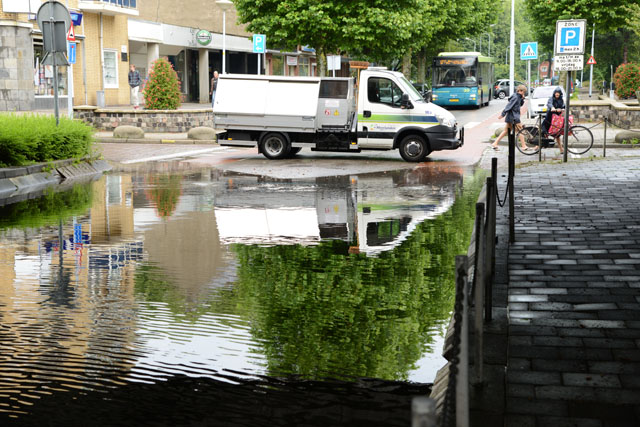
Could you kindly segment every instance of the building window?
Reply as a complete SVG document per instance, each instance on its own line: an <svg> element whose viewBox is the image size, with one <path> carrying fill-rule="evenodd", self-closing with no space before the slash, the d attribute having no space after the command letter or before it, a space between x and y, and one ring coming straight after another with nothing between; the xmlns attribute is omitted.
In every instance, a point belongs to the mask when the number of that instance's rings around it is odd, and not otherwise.
<svg viewBox="0 0 640 427"><path fill-rule="evenodd" d="M272 75L276 75L280 76L284 75L284 56L272 55L271 60Z"/></svg>
<svg viewBox="0 0 640 427"><path fill-rule="evenodd" d="M310 70L309 63L310 62L308 57L300 57L298 61L299 65L299 76L309 76L310 74L309 75Z"/></svg>
<svg viewBox="0 0 640 427"><path fill-rule="evenodd" d="M123 7L136 8L136 1L138 0L101 0L104 2Z"/></svg>
<svg viewBox="0 0 640 427"><path fill-rule="evenodd" d="M112 88L118 88L118 52L115 50L106 50L106 48L103 52L103 59L104 67L103 71L104 87L105 89Z"/></svg>

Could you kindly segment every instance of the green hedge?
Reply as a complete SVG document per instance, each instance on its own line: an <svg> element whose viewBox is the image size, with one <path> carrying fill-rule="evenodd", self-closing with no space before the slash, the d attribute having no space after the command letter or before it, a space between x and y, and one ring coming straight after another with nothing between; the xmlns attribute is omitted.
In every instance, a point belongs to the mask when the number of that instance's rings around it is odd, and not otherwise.
<svg viewBox="0 0 640 427"><path fill-rule="evenodd" d="M63 159L80 158L90 155L92 151L93 135L93 128L83 122L61 117L58 127L53 116L33 115L0 114L0 167L17 166Z"/></svg>

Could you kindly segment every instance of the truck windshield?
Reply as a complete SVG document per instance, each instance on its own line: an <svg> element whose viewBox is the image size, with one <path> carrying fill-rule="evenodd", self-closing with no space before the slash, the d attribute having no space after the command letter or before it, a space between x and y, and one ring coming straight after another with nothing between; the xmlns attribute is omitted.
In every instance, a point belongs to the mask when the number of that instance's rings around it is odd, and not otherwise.
<svg viewBox="0 0 640 427"><path fill-rule="evenodd" d="M407 91L409 94L411 100L425 102L422 96L417 90L406 78L407 77L402 76L400 80L403 82L404 87L403 89Z"/></svg>

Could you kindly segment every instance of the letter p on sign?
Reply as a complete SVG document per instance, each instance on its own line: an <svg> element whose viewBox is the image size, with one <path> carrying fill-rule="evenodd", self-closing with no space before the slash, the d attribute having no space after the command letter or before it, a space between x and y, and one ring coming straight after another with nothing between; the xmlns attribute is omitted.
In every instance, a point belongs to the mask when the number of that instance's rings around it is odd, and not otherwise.
<svg viewBox="0 0 640 427"><path fill-rule="evenodd" d="M579 40L577 36L577 31L573 29L570 29L567 28L563 29L563 34L562 38L564 42L563 45L568 46L576 46L579 44Z"/></svg>

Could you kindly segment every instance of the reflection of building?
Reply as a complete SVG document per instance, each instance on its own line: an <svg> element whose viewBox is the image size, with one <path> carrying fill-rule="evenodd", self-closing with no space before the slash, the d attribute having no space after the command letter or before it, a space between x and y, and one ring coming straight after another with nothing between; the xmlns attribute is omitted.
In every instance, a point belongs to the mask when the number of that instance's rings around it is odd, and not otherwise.
<svg viewBox="0 0 640 427"><path fill-rule="evenodd" d="M434 166L395 171L382 174L375 173L356 176L321 179L311 182L297 181L293 184L277 183L278 190L274 192L265 191L264 186L256 186L255 178L234 178L234 184L216 199L216 214L221 240L226 243L267 244L314 244L323 239L340 239L353 244L352 251L374 254L391 249L403 242L420 223L427 219L435 217L448 210L455 200L455 192L462 181L462 171L456 169L440 170Z"/></svg>

